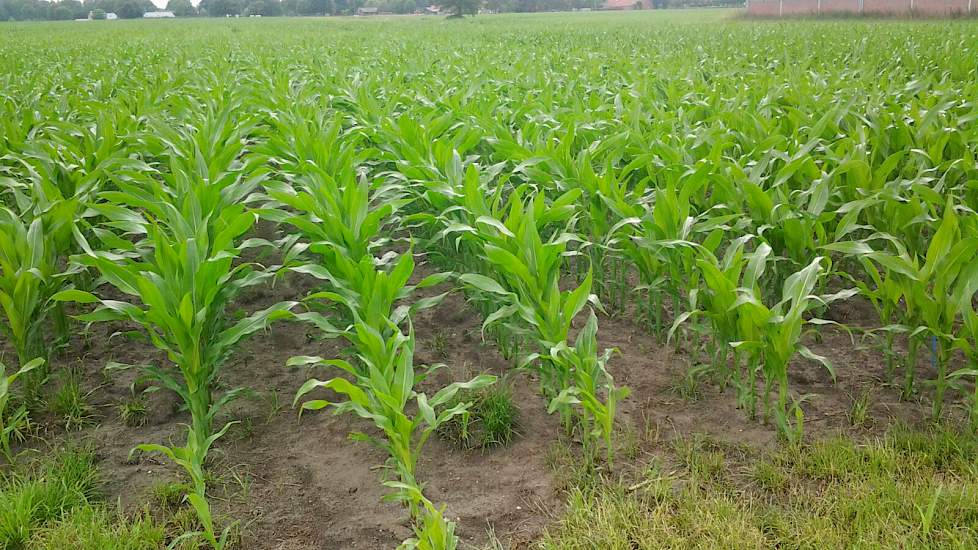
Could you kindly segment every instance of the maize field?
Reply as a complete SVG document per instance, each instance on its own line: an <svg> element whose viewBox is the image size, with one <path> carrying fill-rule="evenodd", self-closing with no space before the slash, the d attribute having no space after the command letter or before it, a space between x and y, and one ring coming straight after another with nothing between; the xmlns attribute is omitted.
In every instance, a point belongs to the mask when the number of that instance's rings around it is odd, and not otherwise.
<svg viewBox="0 0 978 550"><path fill-rule="evenodd" d="M859 408L880 428L891 422L978 430L978 27L974 21L749 21L728 10L480 16L459 21L419 17L0 24L0 417L2 464L49 443L85 439L109 463L108 494L136 507L161 479L177 480L186 522L166 539L177 548L537 548L563 501L547 463L554 441L604 476L621 476L663 439L704 430L740 443L795 448L854 425ZM444 434L479 417L484 395L503 387L520 412L519 425L490 450L458 450ZM47 404L74 375L88 403L81 429L58 429Z"/></svg>

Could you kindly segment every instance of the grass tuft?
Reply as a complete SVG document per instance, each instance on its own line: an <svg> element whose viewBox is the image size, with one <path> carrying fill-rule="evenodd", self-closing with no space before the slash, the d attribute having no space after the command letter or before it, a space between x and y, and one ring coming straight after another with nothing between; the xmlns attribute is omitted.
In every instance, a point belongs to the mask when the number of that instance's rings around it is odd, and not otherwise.
<svg viewBox="0 0 978 550"><path fill-rule="evenodd" d="M457 416L440 426L438 432L443 438L464 449L487 449L510 444L518 434L519 410L513 400L511 390L501 383L476 391L461 391L446 407L450 408L462 403L471 402L472 404L467 413Z"/></svg>

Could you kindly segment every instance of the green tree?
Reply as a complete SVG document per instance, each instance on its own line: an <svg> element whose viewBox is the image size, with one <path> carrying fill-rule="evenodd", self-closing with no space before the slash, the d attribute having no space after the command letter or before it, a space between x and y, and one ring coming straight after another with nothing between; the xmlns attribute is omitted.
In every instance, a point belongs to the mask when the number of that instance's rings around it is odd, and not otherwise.
<svg viewBox="0 0 978 550"><path fill-rule="evenodd" d="M248 5L244 12L247 15L260 15L264 17L273 16L282 16L282 6L278 0L252 0Z"/></svg>
<svg viewBox="0 0 978 550"><path fill-rule="evenodd" d="M199 7L205 10L208 15L215 17L219 17L239 15L242 10L242 6L238 0L202 0Z"/></svg>
<svg viewBox="0 0 978 550"><path fill-rule="evenodd" d="M450 18L460 18L466 15L474 15L477 13L479 6L479 0L439 0L438 4L441 8L450 12Z"/></svg>
<svg viewBox="0 0 978 550"><path fill-rule="evenodd" d="M51 10L50 18L53 20L71 20L73 15L71 9L63 5L58 5Z"/></svg>
<svg viewBox="0 0 978 550"><path fill-rule="evenodd" d="M144 6L136 0L125 0L119 4L117 14L120 19L132 19L141 18L145 12Z"/></svg>
<svg viewBox="0 0 978 550"><path fill-rule="evenodd" d="M326 15L333 12L334 6L332 0L299 0L298 5L299 14L304 15L317 16Z"/></svg>
<svg viewBox="0 0 978 550"><path fill-rule="evenodd" d="M166 10L171 12L178 17L188 17L196 15L196 11L190 0L169 0L166 6Z"/></svg>

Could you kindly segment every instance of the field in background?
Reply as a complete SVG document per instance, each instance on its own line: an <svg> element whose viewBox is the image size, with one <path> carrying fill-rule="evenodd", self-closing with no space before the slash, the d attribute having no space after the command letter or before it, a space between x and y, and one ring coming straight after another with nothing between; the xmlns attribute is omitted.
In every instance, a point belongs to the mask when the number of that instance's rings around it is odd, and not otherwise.
<svg viewBox="0 0 978 550"><path fill-rule="evenodd" d="M479 16L462 20L408 17L13 23L0 26L0 291L21 299L3 302L1 357L7 376L25 365L0 416L11 460L0 458L0 548L154 548L195 531L180 547L268 549L415 547L501 549L763 548L961 548L978 546L978 396L976 392L978 256L978 21L749 21L734 9ZM346 400L346 415L316 410ZM199 458L179 465L165 451Z"/></svg>

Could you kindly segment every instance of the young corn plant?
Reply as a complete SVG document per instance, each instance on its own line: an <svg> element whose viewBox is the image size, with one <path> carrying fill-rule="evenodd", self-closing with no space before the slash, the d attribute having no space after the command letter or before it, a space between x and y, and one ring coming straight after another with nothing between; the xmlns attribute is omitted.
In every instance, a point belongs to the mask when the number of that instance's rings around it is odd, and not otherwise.
<svg viewBox="0 0 978 550"><path fill-rule="evenodd" d="M722 385L732 380L738 395L738 404L747 411L752 419L756 413L756 379L757 367L749 362L742 371L739 350L731 345L741 339L739 320L742 312L738 311L737 304L744 289L756 296L761 296L762 282L767 260L771 253L771 247L762 241L753 252L745 252L745 246L754 238L748 235L731 241L721 260L704 248L700 248L696 266L699 271L700 288L691 290L689 310L676 318L668 338L673 338L677 327L688 320L703 316L707 319L711 328L710 365Z"/></svg>
<svg viewBox="0 0 978 550"><path fill-rule="evenodd" d="M955 384L962 378L969 378L973 380L978 380L978 309L973 306L961 305L963 312L963 335L959 337L955 343L957 348L963 351L968 361L968 366L953 372L949 376ZM977 383L971 397L970 425L972 432L978 433L978 385ZM971 269L978 269L972 265Z"/></svg>
<svg viewBox="0 0 978 550"><path fill-rule="evenodd" d="M567 248L567 243L580 239L564 230L572 226L580 191L572 190L562 194L552 201L547 201L542 194L538 194L524 204L524 197L528 190L527 185L514 189L504 204L501 199L501 186L489 194L479 181L478 171L471 165L466 171L463 191L459 199L462 204L448 209L435 222L444 227L433 241L436 247L441 243L445 257L462 258L456 267L459 271L474 275L497 276L499 265L485 260L488 245L499 262L507 254L519 253L520 249L513 229L525 224L534 224L533 234L552 234L555 248L547 246L550 251L561 249L560 254L573 254ZM527 327L518 323L498 323L491 322L483 324L483 332L490 332L495 338L505 358L514 359L518 357L522 342L528 333ZM478 307L485 318L490 319L499 309L499 300L490 293L469 292L469 299ZM540 265L549 272L542 277L558 277L563 263L550 256L539 259ZM561 337L560 329L556 329L555 342ZM445 246L450 237L455 241ZM501 217L506 217L506 224L500 221ZM536 284L523 277L529 284ZM509 313L499 312L505 317ZM533 213L528 218L526 212Z"/></svg>
<svg viewBox="0 0 978 550"><path fill-rule="evenodd" d="M606 367L613 350L606 350L599 355L597 339L597 318L592 310L585 326L578 335L572 348L563 343L550 349L548 359L556 363L563 363L572 374L572 385L562 390L551 402L548 407L548 412L552 414L558 408L577 405L581 408L580 419L582 431L590 437L603 442L606 453L606 460L609 465L613 463L613 450L614 422L618 403L630 394L629 388L616 386L613 377Z"/></svg>
<svg viewBox="0 0 978 550"><path fill-rule="evenodd" d="M504 321L511 331L531 335L543 351L567 342L573 320L589 301L597 302L590 292L592 278L590 273L574 291L562 291L559 285L564 256L567 251L567 243L576 237L566 233L553 234L547 241L542 240L535 218L543 197L539 195L524 206L519 200L514 201L505 222L487 218L480 219L475 233L469 233L465 238L482 238L482 256L495 278L475 273L460 275L460 281L474 292L490 297L496 305L496 310L484 319L483 330ZM569 385L569 372L544 365L543 361L540 373L545 395L551 400Z"/></svg>
<svg viewBox="0 0 978 550"><path fill-rule="evenodd" d="M724 213L719 209L696 216L692 215L690 198L704 183L700 177L677 190L674 183L651 192L651 205L646 206L647 200L635 195L635 191L626 194L620 190L606 198L621 219L610 231L609 247L618 250L635 265L641 285L636 289L646 294L646 301L639 305L650 325L651 331L661 338L668 333L664 297L671 297L673 322L679 318L684 310L682 296L698 286L696 279L698 272L694 267L699 246L711 251L718 246L729 224L739 216Z"/></svg>
<svg viewBox="0 0 978 550"><path fill-rule="evenodd" d="M51 244L51 237L42 218L24 220L8 208L0 207L0 302L4 315L0 330L12 344L20 366L24 366L38 358L48 359L48 343L44 337L47 323L57 308L57 302L51 298L65 286L66 280L73 270L63 271L59 268L57 255ZM30 374L33 379L28 392L35 395L47 374L43 360L41 366Z"/></svg>
<svg viewBox="0 0 978 550"><path fill-rule="evenodd" d="M386 450L390 458L388 465L402 484L420 487L416 477L416 465L425 444L438 426L465 412L470 403L461 403L446 410L437 410L443 405L448 404L458 391L464 389L478 389L493 383L496 378L483 374L467 382L449 384L429 399L425 394L416 392L414 386L425 377L416 372L413 357L415 344L413 330L409 328L407 336L398 330L386 339L378 330L359 319L344 335L354 346L358 359L354 364L341 359L325 359L317 357L293 357L288 365L316 365L340 369L353 377L353 382L341 377L326 380L310 379L297 391L294 403L298 404L305 395L318 388L329 389L346 397L345 401L335 402L319 399L303 401L301 410L318 410L332 406L337 413L351 412L372 422L384 434L384 438L375 438L363 433L353 434L356 439L370 442ZM409 501L413 518L418 519L420 511L415 501ZM412 415L407 408L412 401L418 411ZM394 322L387 320L388 326L397 328Z"/></svg>
<svg viewBox="0 0 978 550"><path fill-rule="evenodd" d="M0 194L7 196L23 220L39 220L43 227L44 254L52 257L61 265L66 264L70 255L79 252L83 234L90 233L93 218L98 214L86 208L107 179L106 171L140 164L126 156L129 148L118 135L118 130L129 130L130 118L112 112L100 113L92 123L76 123L61 121L49 127L44 137L32 140L21 149L3 157L10 165L6 171L11 177L0 177ZM69 335L68 320L61 303L55 303L46 315L52 323L53 335L49 343L56 347L66 344ZM90 279L80 272L61 276L63 286L71 280L77 285L86 287Z"/></svg>
<svg viewBox="0 0 978 550"><path fill-rule="evenodd" d="M418 548L454 548L457 543L452 526L422 495L415 468L426 441L440 425L465 412L470 404L461 403L442 411L460 389L478 389L495 382L494 377L484 375L463 383L454 383L438 391L431 399L413 389L424 377L414 366L414 337L409 318L414 311L436 305L445 295L410 301L414 289L434 286L448 279L450 273L438 273L425 278L417 285L407 284L416 267L411 251L399 256L392 252L379 261L371 252L387 240L379 236L381 228L390 222L397 203L389 201L372 208L371 189L365 178L356 179L351 168L341 186L322 172L299 180L301 192L284 185L271 187L264 215L270 219L292 225L310 242L299 247L317 260L307 263L297 254L288 269L324 280L325 288L307 296L306 303L328 302L340 305L350 323L341 329L315 310L295 315L316 325L329 336L346 338L357 358L353 361L315 357L293 357L287 365L317 365L340 369L353 377L353 382L339 376L325 381L311 379L297 390L294 405L316 388L329 388L347 399L336 403L318 399L304 401L300 410L317 410L332 406L337 413L350 412L372 421L385 437L377 438L361 433L353 434L356 439L368 441L388 451L388 466L398 478L396 487L401 488L390 498L407 503L418 528ZM409 325L407 336L399 328L406 321ZM409 404L415 405L417 412L409 412ZM290 211L284 212L280 205L289 205Z"/></svg>
<svg viewBox="0 0 978 550"><path fill-rule="evenodd" d="M860 241L846 241L824 247L863 258L871 280L877 283L875 290L864 284L863 292L870 296L888 291L896 296L896 291L884 286L888 280L900 281L902 300L897 296L898 304L902 305L903 330L908 333L909 347L905 369L904 396L909 397L913 391L918 351L925 335L931 337L933 362L936 372L932 413L935 420L941 418L946 393L950 386L948 367L951 355L956 347L961 347L959 333L968 326L964 323L972 307L972 301L978 287L978 272L974 259L978 253L978 228L973 210L955 205L950 198L946 204L941 222L931 238L923 259L906 249L900 240L885 234L875 234ZM957 214L959 210L967 215L962 217ZM880 267L886 276L878 275Z"/></svg>
<svg viewBox="0 0 978 550"><path fill-rule="evenodd" d="M0 451L9 463L13 463L11 444L12 440L21 434L21 430L27 417L27 410L25 405L21 404L12 412L8 414L7 409L11 399L11 388L18 378L37 368L45 361L41 358L37 358L26 363L14 372L8 375L6 365L0 362Z"/></svg>
<svg viewBox="0 0 978 550"><path fill-rule="evenodd" d="M387 481L384 485L396 491L396 499L407 503L409 507L421 510L421 518L414 527L414 536L406 540L398 546L398 550L456 550L458 546L458 538L455 534L455 523L445 518L444 507L438 508L428 499L416 485L393 481Z"/></svg>
<svg viewBox="0 0 978 550"><path fill-rule="evenodd" d="M617 388L605 365L610 353L599 356L596 343L597 321L593 314L572 348L568 343L573 319L590 302L600 307L596 297L591 294L592 275L590 269L577 289L563 291L559 286L567 245L574 237L566 233L553 234L546 242L541 238L536 217L544 202L540 194L524 205L518 200L513 201L505 222L486 218L479 220L478 229L466 236L484 236L483 257L497 278L475 273L462 274L459 280L473 291L493 298L498 308L484 320L483 329L501 321L511 325L515 331L527 333L535 340L539 350L524 359L523 365L534 365L541 378L544 393L550 402L549 412L559 412L566 429L571 429L575 404L580 406L582 427L586 438L596 436L605 442L609 460L612 453L611 440L617 402L627 396L628 388ZM603 392L605 401L598 396Z"/></svg>
<svg viewBox="0 0 978 550"><path fill-rule="evenodd" d="M784 282L781 300L769 309L753 290L741 287L738 291L740 296L733 307L739 311L737 323L739 340L729 344L747 355L748 364L760 365L765 384L764 395L765 416L774 420L780 434L791 442L799 442L803 434L803 414L801 403L805 398L795 399L789 395L788 366L796 354L821 363L835 377L834 367L826 358L815 354L801 342L807 325L821 326L832 322L806 316L812 309L854 295L856 290L847 290L832 295L818 296L812 294L826 272L827 259L820 257L801 270L789 276ZM776 388L778 401L773 405L769 396Z"/></svg>
<svg viewBox="0 0 978 550"><path fill-rule="evenodd" d="M356 362L316 357L293 357L288 365L317 365L341 369L353 377L353 382L339 377L325 381L310 379L296 392L295 404L315 388L327 388L346 397L345 401L336 403L316 399L303 402L301 410L317 410L333 405L337 413L350 412L372 421L385 437L377 438L361 433L353 434L356 439L370 442L386 450L389 456L388 466L397 476L400 490L390 498L407 503L418 526L420 548L428 548L424 540L441 540L449 546L430 546L430 548L454 548L455 540L451 526L423 497L416 475L416 464L428 439L441 425L466 412L471 403L460 403L446 408L460 389L476 390L495 382L495 377L483 375L466 382L457 382L443 388L430 398L414 389L425 375L416 371L414 363L414 336L410 323L407 335L401 332L399 324L410 321L410 314L419 309L435 305L444 295L415 301L407 306L394 307L398 301L409 299L414 289L427 287L445 280L449 274L436 274L423 280L416 286L406 284L415 268L411 252L401 256L388 273L378 267L370 255L355 263L340 255L334 255L334 273L313 264L295 269L319 277L330 283L329 289L313 293L306 300L324 300L338 303L346 309L352 321L346 329L338 330L314 312L296 314L329 332L329 336L341 336L348 341L356 355ZM412 402L418 411L412 414L409 410Z"/></svg>
<svg viewBox="0 0 978 550"><path fill-rule="evenodd" d="M231 323L226 308L243 289L259 284L273 275L260 266L239 260L242 251L264 243L243 238L259 217L244 204L261 179L260 171L253 163L232 171L217 164L240 153L241 139L230 139L208 159L200 153L206 148L196 141L210 139L203 133L170 142L181 149L172 150L168 171L131 174L117 180L118 191L102 192L101 212L119 228L124 228L130 240L114 238L104 243L108 250L95 250L86 245L86 252L72 258L79 265L97 270L103 280L130 299L126 301L104 299L80 290L66 290L54 297L59 300L99 305L96 311L77 317L84 321L127 320L139 326L153 345L166 353L176 370L144 366L149 377L179 395L191 416L185 446L139 445L138 450L163 453L183 467L193 481L187 499L194 508L204 529L202 535L215 549L225 546L229 527L217 535L207 501L204 470L209 449L231 426L215 429L215 422L223 407L242 393L243 389L233 389L218 397L216 391L223 363L241 340L277 319L291 317L292 302L282 302Z"/></svg>

